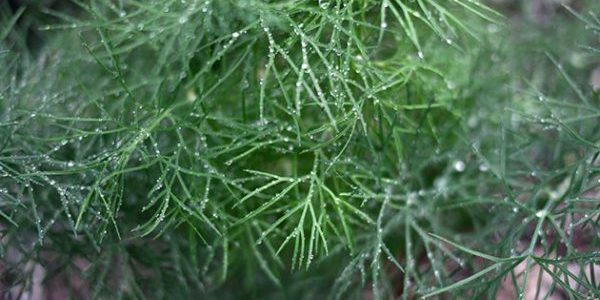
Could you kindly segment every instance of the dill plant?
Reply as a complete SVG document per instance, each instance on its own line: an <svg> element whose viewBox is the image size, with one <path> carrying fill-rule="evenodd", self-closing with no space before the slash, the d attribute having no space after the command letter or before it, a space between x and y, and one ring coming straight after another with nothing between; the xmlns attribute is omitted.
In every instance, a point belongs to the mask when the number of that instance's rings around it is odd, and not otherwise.
<svg viewBox="0 0 600 300"><path fill-rule="evenodd" d="M525 30L529 24L507 26L505 17L479 2L470 0L232 1L97 1L50 2L17 10L2 7L0 109L0 200L2 281L7 297L32 297L41 269L47 279L58 278L73 298L240 298L387 298L446 297L495 298L510 283L514 298L545 297L559 293L573 299L598 297L598 214L600 129L598 96L569 67L584 69L597 62L598 5L589 0L584 13L570 9L556 38L588 44L577 52L585 62L564 65L567 50L555 43L534 49L528 43L546 42L544 29L530 29L531 35L511 35L511 29ZM550 276L551 287L544 288L540 280L529 289L532 271ZM73 277L84 283L75 287Z"/></svg>

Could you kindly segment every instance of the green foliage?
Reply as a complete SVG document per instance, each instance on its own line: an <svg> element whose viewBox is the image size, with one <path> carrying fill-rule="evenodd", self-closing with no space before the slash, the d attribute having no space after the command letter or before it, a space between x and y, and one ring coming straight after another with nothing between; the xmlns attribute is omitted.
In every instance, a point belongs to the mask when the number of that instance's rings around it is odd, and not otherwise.
<svg viewBox="0 0 600 300"><path fill-rule="evenodd" d="M586 3L585 12L565 8L556 42L546 44L548 32L525 23L508 25L504 16L476 1L400 0L274 1L260 0L76 1L33 6L13 12L0 5L0 205L2 280L8 296L17 298L34 287L34 266L43 266L48 277L80 278L86 288L67 285L76 298L79 292L93 298L268 298L361 298L370 293L375 299L433 297L443 293L450 297L493 298L510 277L517 297L524 298L529 272L546 272L552 279L551 289L535 288L540 293L562 293L573 299L599 296L594 271L598 262L600 175L600 96L586 84L589 68L600 61L598 42L600 19L593 12L599 5ZM573 41L588 47L574 49ZM510 34L525 29L529 34Z"/></svg>

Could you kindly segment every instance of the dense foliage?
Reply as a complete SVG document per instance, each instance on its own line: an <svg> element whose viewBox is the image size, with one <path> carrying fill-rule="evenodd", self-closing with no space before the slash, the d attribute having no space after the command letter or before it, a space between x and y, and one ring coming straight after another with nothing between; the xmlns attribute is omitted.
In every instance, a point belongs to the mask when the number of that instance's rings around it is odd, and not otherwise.
<svg viewBox="0 0 600 300"><path fill-rule="evenodd" d="M8 299L63 292L74 298L286 298L313 299L450 297L495 298L502 294L529 299L564 296L570 299L599 298L600 118L599 74L589 77L600 60L598 3L581 1L578 7L558 7L549 26L526 18L519 7L497 6L499 12L475 0L290 0L284 1L250 0L202 1L190 0L46 1L21 5L0 4L0 288Z"/></svg>

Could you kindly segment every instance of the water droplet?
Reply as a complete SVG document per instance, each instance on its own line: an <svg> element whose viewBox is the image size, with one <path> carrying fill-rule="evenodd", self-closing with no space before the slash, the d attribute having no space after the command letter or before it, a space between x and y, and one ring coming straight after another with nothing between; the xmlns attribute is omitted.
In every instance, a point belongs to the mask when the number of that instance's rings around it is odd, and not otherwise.
<svg viewBox="0 0 600 300"><path fill-rule="evenodd" d="M464 162L461 160L459 160L454 163L454 169L458 172L463 172L465 170L466 166Z"/></svg>
<svg viewBox="0 0 600 300"><path fill-rule="evenodd" d="M329 1L327 1L319 0L319 5L321 8L322 9L326 9L328 8L330 4Z"/></svg>
<svg viewBox="0 0 600 300"><path fill-rule="evenodd" d="M535 215L537 215L535 216L539 218L543 218L547 215L547 211L545 210L541 210L537 211Z"/></svg>

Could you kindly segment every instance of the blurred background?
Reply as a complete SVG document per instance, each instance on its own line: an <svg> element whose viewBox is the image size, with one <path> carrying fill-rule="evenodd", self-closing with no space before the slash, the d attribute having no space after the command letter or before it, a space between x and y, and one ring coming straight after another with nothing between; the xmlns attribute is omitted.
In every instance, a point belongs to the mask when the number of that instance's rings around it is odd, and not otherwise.
<svg viewBox="0 0 600 300"><path fill-rule="evenodd" d="M585 30L585 24L575 16L574 12L586 12L593 1L563 0L486 0L487 4L507 17L507 28L497 28L492 25L486 30L491 31L506 30L509 41L507 43L514 46L509 50L511 61L503 62L511 65L513 70L518 70L519 77L526 80L513 83L516 88L531 84L551 93L555 87L547 77L550 72L554 68L541 51L558 58L569 70L576 84L600 93L600 63L597 56L590 55L587 47L599 47L598 43L600 39L590 39ZM47 262L44 267L33 262L27 265L28 270L32 275L33 288L25 295L34 299L65 299L70 296L79 299L86 299L91 297L90 285L81 277L88 264L84 259L74 258L71 262L73 272L62 272L60 262L56 260L56 268L52 263L57 257L49 253L45 258ZM57 12L67 15L76 14L79 8L68 0L9 0L0 4L0 12L4 6L14 13L22 12L16 26L27 37L22 40L33 55L45 45L45 35L38 29L54 20ZM552 286L552 277L537 270L530 273L528 282L547 288ZM19 276L13 271L3 270L4 262L0 261L0 291L10 285ZM514 299L513 281L506 280L497 295L497 299ZM584 232L575 235L574 245L585 248L592 244L594 236ZM589 272L600 278L600 267L597 265L590 268ZM564 295L554 294L550 299L566 299ZM118 258L113 257L109 263L119 264ZM534 299L537 295L525 295L525 299ZM365 299L371 298L369 291L365 291ZM590 195L598 199L600 195ZM0 18L8 18L6 14ZM492 64L489 68L496 68Z"/></svg>

